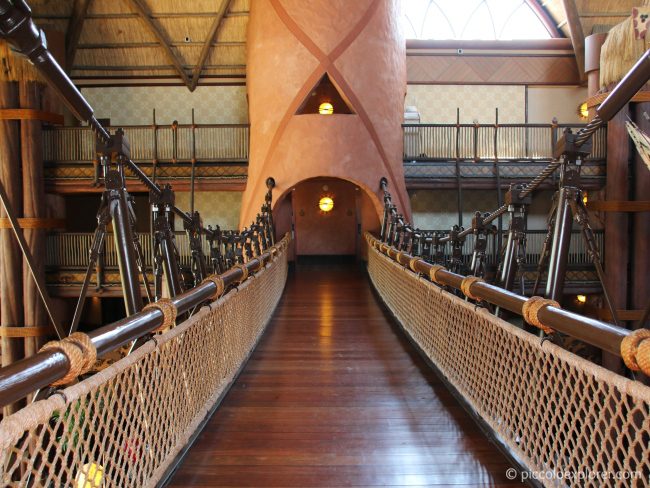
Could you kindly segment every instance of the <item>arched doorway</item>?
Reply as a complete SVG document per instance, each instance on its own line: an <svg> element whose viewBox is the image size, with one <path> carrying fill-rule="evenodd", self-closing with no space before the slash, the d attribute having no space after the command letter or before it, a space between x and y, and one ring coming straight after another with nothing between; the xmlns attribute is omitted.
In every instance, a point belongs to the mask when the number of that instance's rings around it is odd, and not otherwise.
<svg viewBox="0 0 650 488"><path fill-rule="evenodd" d="M336 256L363 257L364 250L362 245L363 231L378 231L380 224L379 216L371 198L360 186L344 179L328 177L319 177L302 181L292 187L279 199L274 208L274 218L277 236L281 236L288 232L293 232L293 257L331 257Z"/></svg>

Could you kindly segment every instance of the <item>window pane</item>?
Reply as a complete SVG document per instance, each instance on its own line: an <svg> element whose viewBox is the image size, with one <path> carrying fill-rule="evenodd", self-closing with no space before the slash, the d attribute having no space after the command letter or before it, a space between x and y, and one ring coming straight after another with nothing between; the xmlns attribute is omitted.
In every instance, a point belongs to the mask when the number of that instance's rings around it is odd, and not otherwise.
<svg viewBox="0 0 650 488"><path fill-rule="evenodd" d="M550 35L534 11L522 0L403 0L404 28L407 37L423 39L531 39L550 38Z"/></svg>

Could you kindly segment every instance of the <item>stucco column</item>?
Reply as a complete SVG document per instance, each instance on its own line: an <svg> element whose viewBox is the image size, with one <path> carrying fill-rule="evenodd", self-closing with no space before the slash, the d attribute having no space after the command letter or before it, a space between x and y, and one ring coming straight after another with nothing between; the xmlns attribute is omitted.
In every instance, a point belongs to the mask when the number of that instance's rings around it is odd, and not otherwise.
<svg viewBox="0 0 650 488"><path fill-rule="evenodd" d="M253 220L263 200L266 178L272 176L276 182L274 196L280 196L302 180L317 177L336 177L351 181L371 195L377 214L381 212L382 202L379 181L382 176L388 178L391 193L401 212L410 217L410 207L405 187L402 164L402 133L403 105L406 88L405 45L399 22L400 0L257 0L252 2L248 31L247 84L251 127L250 142L249 175L240 218L240 226L246 226ZM353 113L326 115L296 113L325 73Z"/></svg>

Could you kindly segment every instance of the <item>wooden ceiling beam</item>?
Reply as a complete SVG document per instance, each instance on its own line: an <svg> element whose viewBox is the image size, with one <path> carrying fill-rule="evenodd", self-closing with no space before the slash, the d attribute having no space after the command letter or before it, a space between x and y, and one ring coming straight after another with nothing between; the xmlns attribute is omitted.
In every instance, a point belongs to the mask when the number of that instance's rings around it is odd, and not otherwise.
<svg viewBox="0 0 650 488"><path fill-rule="evenodd" d="M65 39L66 47L66 60L65 58L66 69L69 74L73 66L76 53L79 43L80 37L87 14L88 8L92 0L74 0L72 12L69 21Z"/></svg>
<svg viewBox="0 0 650 488"><path fill-rule="evenodd" d="M194 68L191 82L190 91L194 91L197 86L206 61L221 26L226 13L229 10L232 0L222 0L221 8L215 17L207 37L203 46L197 63Z"/></svg>
<svg viewBox="0 0 650 488"><path fill-rule="evenodd" d="M576 60L578 70L581 82L585 82L584 61L585 37L583 31L579 13L574 0L563 0L563 5L565 10L567 22Z"/></svg>
<svg viewBox="0 0 650 488"><path fill-rule="evenodd" d="M154 35L164 50L175 69L187 87L191 90L191 81L178 57L174 52L171 46L171 42L158 24L153 21L151 12L143 0L129 0L130 3L136 11L140 18Z"/></svg>

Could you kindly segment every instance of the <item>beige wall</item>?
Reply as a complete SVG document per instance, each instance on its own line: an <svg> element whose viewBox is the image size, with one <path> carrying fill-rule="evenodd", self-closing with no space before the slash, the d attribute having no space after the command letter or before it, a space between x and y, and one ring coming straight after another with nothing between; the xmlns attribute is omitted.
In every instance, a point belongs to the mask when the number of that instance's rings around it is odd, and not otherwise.
<svg viewBox="0 0 650 488"><path fill-rule="evenodd" d="M550 123L553 117L557 117L559 123L585 123L579 117L577 113L578 106L587 99L587 88L574 86L566 87L539 87L533 86L528 88L528 123Z"/></svg>
<svg viewBox="0 0 650 488"><path fill-rule="evenodd" d="M484 124L495 123L495 109L499 108L499 123L524 123L526 119L526 97L528 98L528 123L550 123L553 117L557 117L560 123L584 123L577 114L577 106L587 98L587 88L574 86L553 87L547 86L530 86L526 95L526 87L521 85L512 86L504 85L408 85L405 106L415 106L419 110L422 123L456 123L456 108L460 109L460 123L471 123L475 120Z"/></svg>
<svg viewBox="0 0 650 488"><path fill-rule="evenodd" d="M495 108L499 109L499 123L523 123L525 119L525 86L479 85L408 85L405 106L416 106L420 113L422 123L456 123L456 109L460 107L460 117L461 123L472 123L475 119L480 123L489 124L495 122Z"/></svg>
<svg viewBox="0 0 650 488"><path fill-rule="evenodd" d="M191 109L195 108L195 121L199 124L217 123L232 124L248 122L248 109L245 86L199 86L193 93L183 86L162 86L158 87L115 87L85 88L81 91L94 109L97 118L111 118L111 125L152 125L152 112L156 109L156 122L161 125L171 124L175 120L183 124L191 123Z"/></svg>
<svg viewBox="0 0 650 488"><path fill-rule="evenodd" d="M457 190L417 190L409 192L413 216L413 222L416 227L426 230L445 230L458 223L457 196ZM498 208L496 190L466 190L462 192L463 210L463 224L466 228L470 226L472 217L475 211L490 212ZM535 193L532 204L529 209L528 222L528 228L532 230L546 229L546 222L553 191L540 191ZM508 224L508 218L504 216L504 229Z"/></svg>
<svg viewBox="0 0 650 488"><path fill-rule="evenodd" d="M220 226L222 230L234 230L238 228L239 220L239 216L242 200L242 192L216 191L209 192L195 192L195 210L199 210L204 225ZM190 192L176 192L176 205L185 211L189 212L190 208ZM263 202L260 202L260 208Z"/></svg>

